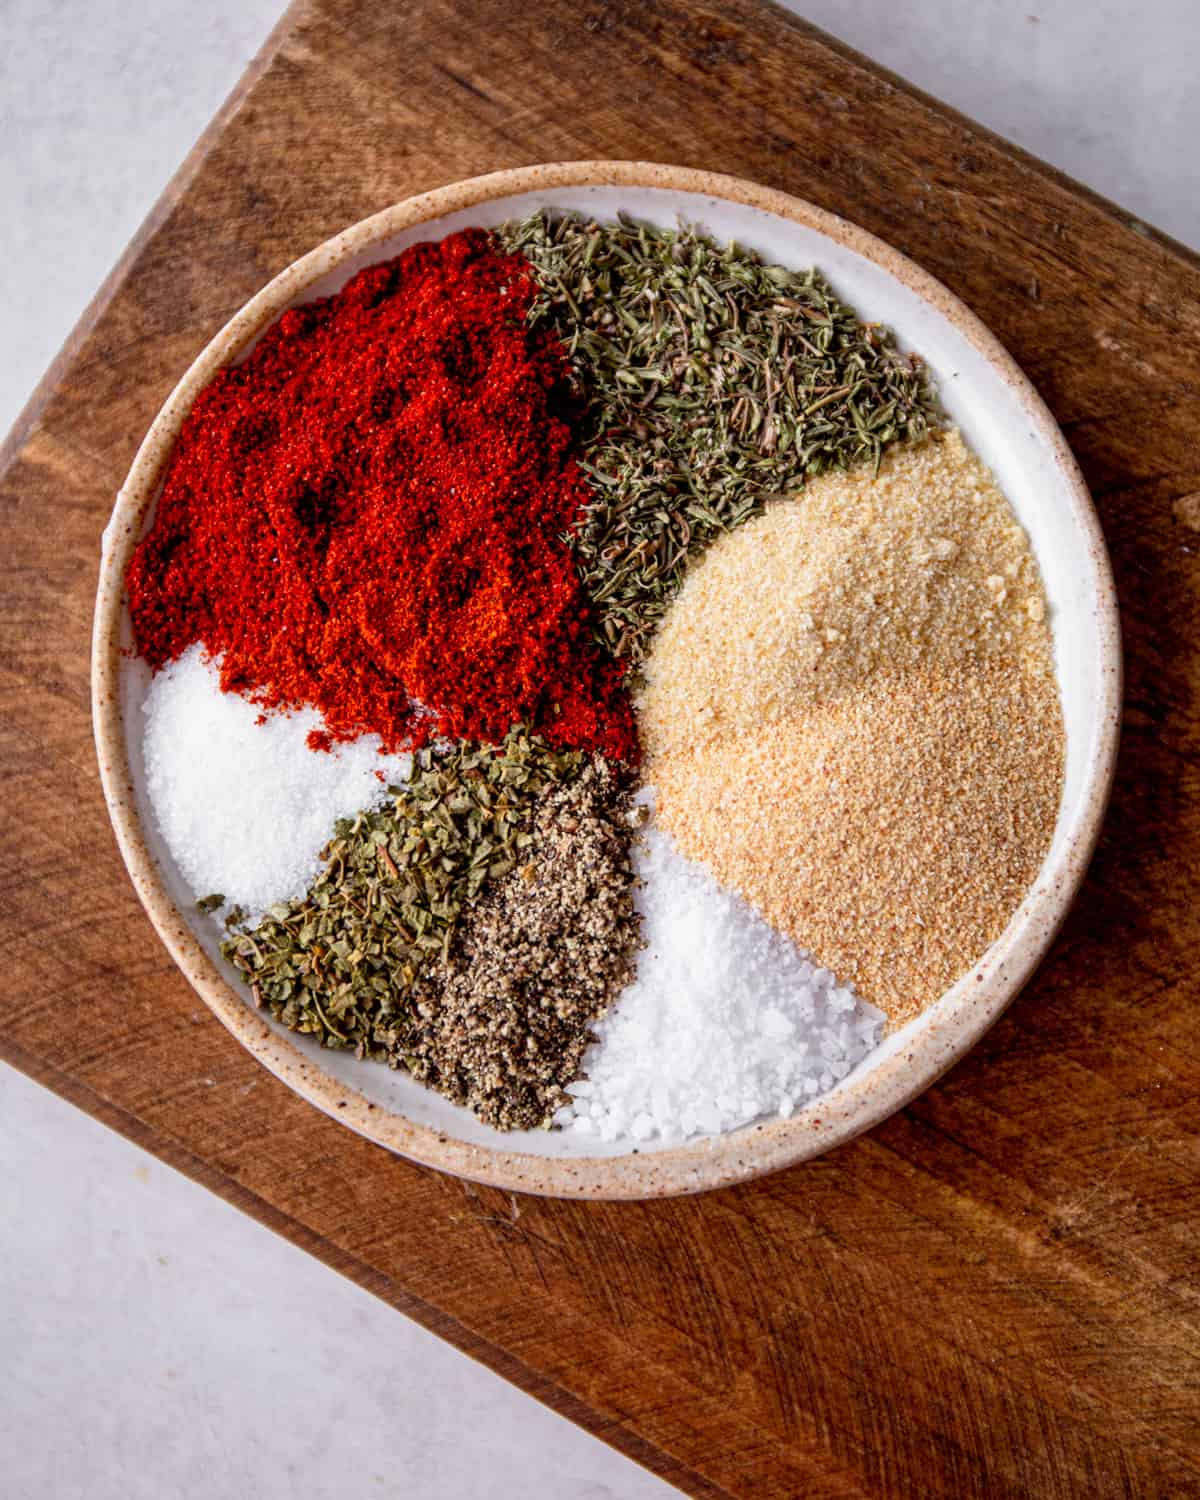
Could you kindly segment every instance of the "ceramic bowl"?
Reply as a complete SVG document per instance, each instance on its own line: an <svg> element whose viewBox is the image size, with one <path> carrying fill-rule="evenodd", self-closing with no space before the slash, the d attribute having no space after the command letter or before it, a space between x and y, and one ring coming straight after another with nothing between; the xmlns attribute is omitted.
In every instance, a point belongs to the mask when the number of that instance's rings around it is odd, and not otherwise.
<svg viewBox="0 0 1200 1500"><path fill-rule="evenodd" d="M122 854L147 912L180 968L221 1022L284 1083L344 1124L405 1157L506 1189L576 1197L637 1198L707 1190L808 1159L868 1129L918 1094L977 1042L1016 995L1046 951L1083 876L1103 815L1114 767L1120 706L1120 630L1109 564L1098 521L1075 461L1043 402L999 343L962 303L917 266L870 234L806 202L732 178L652 164L588 161L499 172L419 195L347 229L285 269L218 332L170 395L140 448L104 536L94 635L93 682L95 731L106 798ZM930 364L947 411L997 477L1031 539L1049 595L1067 738L1065 788L1052 845L1035 882L1002 935L975 966L923 1015L899 1029L833 1090L791 1118L768 1120L713 1138L664 1149L602 1148L569 1132L498 1133L404 1075L321 1049L263 1019L219 953L215 925L200 918L150 815L144 788L139 709L148 669L127 651L132 636L121 583L132 549L149 522L166 461L196 394L222 366L244 354L259 334L289 306L334 291L361 267L469 225L491 226L547 205L611 218L619 209L667 226L683 218L795 269L816 265L863 318L885 322Z"/></svg>

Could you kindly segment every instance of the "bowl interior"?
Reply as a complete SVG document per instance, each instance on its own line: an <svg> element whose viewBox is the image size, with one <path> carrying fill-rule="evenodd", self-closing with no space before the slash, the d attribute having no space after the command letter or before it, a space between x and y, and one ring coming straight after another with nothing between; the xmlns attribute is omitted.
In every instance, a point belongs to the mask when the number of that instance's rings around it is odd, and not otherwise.
<svg viewBox="0 0 1200 1500"><path fill-rule="evenodd" d="M626 181L616 184L587 181L489 195L463 206L434 214L391 233L387 213L330 243L260 294L253 317L219 335L192 371L245 356L264 327L286 307L335 291L356 271L416 243L471 225L490 226L548 205L611 219L620 210L664 227L685 220L794 269L815 265L862 317L892 326L903 345L927 360L947 412L994 473L1033 543L1050 604L1067 739L1065 786L1053 844L1037 881L1001 939L936 1005L894 1033L835 1089L789 1121L767 1122L722 1139L750 1161L724 1175L740 1175L821 1149L833 1118L842 1137L872 1122L928 1082L986 1029L1040 957L1082 872L1107 788L1112 756L1116 637L1107 562L1097 525L1074 462L1044 407L995 342L945 290L864 233L787 199L768 206L715 192ZM553 1159L581 1159L611 1158L608 1177L631 1148L547 1131L502 1135L405 1076L278 1032L281 1044L259 1051L270 1067L293 1050L305 1058L303 1090L326 1108L352 1097L361 1102L340 1117L385 1141L370 1119L397 1118L419 1128L415 1136L386 1142L422 1156L419 1139L473 1147L471 1175L512 1182L499 1163L513 1155L546 1160L540 1187L555 1191ZM156 877L175 912L152 914L171 947L198 944L209 964L207 982L250 1009L240 981L220 957L217 926L194 913L193 899L155 827L145 790L140 707L149 676L145 663L127 654L115 664L120 724L134 813ZM148 525L160 466L142 453L120 502ZM691 1175L722 1148L720 1142L682 1148ZM109 587L117 587L131 541L108 548ZM119 603L119 646L131 646L128 612ZM680 1147L658 1152L681 1166Z"/></svg>

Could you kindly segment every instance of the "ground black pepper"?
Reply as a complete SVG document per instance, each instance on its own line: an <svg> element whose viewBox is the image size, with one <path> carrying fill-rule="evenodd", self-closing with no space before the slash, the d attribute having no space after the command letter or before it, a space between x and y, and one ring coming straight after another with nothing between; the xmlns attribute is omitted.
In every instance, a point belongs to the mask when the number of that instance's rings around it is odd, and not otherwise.
<svg viewBox="0 0 1200 1500"><path fill-rule="evenodd" d="M592 1027L633 976L638 931L633 899L634 880L629 855L631 832L627 778L602 758L593 758L577 778L548 790L537 812L526 857L463 915L449 967L429 973L431 982L416 1006L426 1025L419 1036L406 1037L406 1064L416 1077L470 1108L485 1122L504 1130L546 1126L566 1099L565 1086L577 1077Z"/></svg>

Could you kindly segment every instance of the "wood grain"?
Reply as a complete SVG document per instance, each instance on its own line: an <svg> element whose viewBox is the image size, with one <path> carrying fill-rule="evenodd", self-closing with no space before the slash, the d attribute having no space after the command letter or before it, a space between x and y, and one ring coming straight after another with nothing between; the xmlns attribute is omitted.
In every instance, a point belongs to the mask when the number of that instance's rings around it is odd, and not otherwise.
<svg viewBox="0 0 1200 1500"><path fill-rule="evenodd" d="M4 784L2 1054L695 1496L990 1499L1200 1495L1196 995L1200 570L1200 261L785 15L751 0L510 4L440 0L395 7L317 0L292 10L257 69L158 210L37 398L0 478L0 773ZM1048 962L1000 1025L948 1078L870 1136L814 1164L704 1198L640 1206L513 1200L408 1165L342 1131L264 1074L197 1002L158 945L125 879L105 820L88 722L88 636L101 528L139 439L179 373L235 308L291 258L349 222L417 190L505 165L601 156L640 156L740 174L807 197L874 230L943 278L1005 341L1053 407L1092 484L1116 565L1129 661L1125 736L1112 814L1086 888Z"/></svg>

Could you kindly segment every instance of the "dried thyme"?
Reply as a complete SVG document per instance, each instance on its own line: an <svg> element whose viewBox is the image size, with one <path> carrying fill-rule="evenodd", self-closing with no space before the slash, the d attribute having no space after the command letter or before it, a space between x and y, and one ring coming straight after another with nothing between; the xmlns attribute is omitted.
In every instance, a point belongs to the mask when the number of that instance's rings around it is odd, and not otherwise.
<svg viewBox="0 0 1200 1500"><path fill-rule="evenodd" d="M538 215L499 230L505 248L528 257L541 291L528 316L554 329L571 353L585 406L586 466L599 492L569 540L596 609L600 639L614 656L636 665L644 656L650 634L682 582L687 559L716 537L757 514L771 495L826 471L877 460L888 442L921 438L936 421L933 397L918 358L902 356L886 328L861 322L813 270L797 272L765 264L735 245L719 246L694 230L664 231L623 218L615 225L599 225L574 216Z"/></svg>

